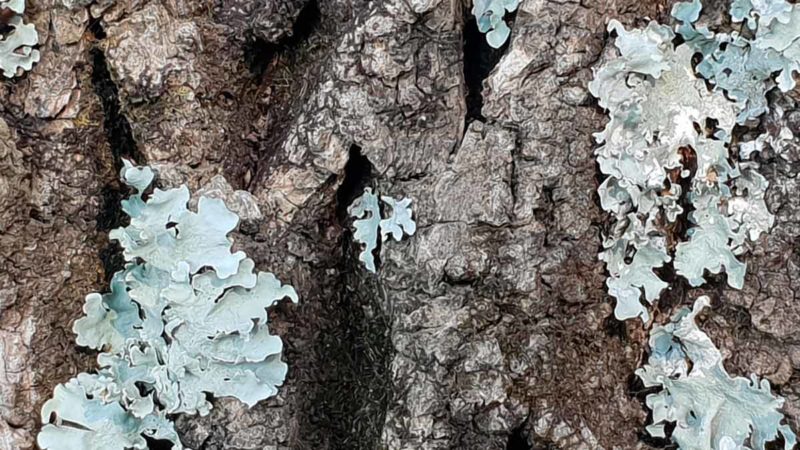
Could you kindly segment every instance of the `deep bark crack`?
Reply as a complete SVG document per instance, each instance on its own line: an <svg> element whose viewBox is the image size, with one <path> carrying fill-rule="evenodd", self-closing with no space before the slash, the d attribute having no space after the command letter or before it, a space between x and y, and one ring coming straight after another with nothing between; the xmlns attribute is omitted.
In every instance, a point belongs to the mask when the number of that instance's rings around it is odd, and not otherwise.
<svg viewBox="0 0 800 450"><path fill-rule="evenodd" d="M522 424L512 430L506 445L506 450L532 450L532 446L529 442L529 437L526 431L528 420L526 419Z"/></svg>
<svg viewBox="0 0 800 450"><path fill-rule="evenodd" d="M143 162L144 158L137 146L129 121L122 111L118 88L114 82L107 64L105 53L97 48L90 50L93 66L91 80L96 94L100 100L104 115L103 125L111 150L114 161L115 167L122 168L122 158L131 159L138 162Z"/></svg>
<svg viewBox="0 0 800 450"><path fill-rule="evenodd" d="M499 62L509 45L510 38L498 49L494 49L487 43L485 34L480 32L475 18L468 7L464 9L463 50L464 77L466 88L466 107L467 111L465 119L467 125L475 119L485 123L486 119L482 114L483 98L483 82ZM516 14L512 13L506 16L506 20L512 21Z"/></svg>
<svg viewBox="0 0 800 450"><path fill-rule="evenodd" d="M111 76L104 53L98 47L89 51L92 58L92 86L101 104L103 112L103 128L108 142L115 171L119 171L123 165L122 158L140 162L144 161L135 141L130 124L122 112L118 89ZM111 182L102 187L102 198L103 202L96 216L96 230L106 232L122 226L125 220L125 214L121 208L121 201L124 195L118 182ZM124 265L124 260L118 246L110 243L98 252L104 268L106 281L110 280L114 273L122 269ZM106 35L97 21L89 27L98 39Z"/></svg>

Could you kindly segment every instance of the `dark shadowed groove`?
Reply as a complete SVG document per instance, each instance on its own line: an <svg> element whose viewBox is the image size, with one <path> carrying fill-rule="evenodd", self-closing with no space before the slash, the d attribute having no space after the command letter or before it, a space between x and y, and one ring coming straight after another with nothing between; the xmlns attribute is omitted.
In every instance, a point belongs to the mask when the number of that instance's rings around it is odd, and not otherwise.
<svg viewBox="0 0 800 450"><path fill-rule="evenodd" d="M292 34L280 42L279 45L284 48L289 47L295 47L300 43L306 41L321 23L321 15L317 0L309 0L299 14L293 26Z"/></svg>
<svg viewBox="0 0 800 450"><path fill-rule="evenodd" d="M103 126L110 149L115 173L122 167L122 158L140 162L145 161L136 145L130 124L127 119L122 113L118 89L111 76L104 53L99 48L95 48L90 51L92 70L91 80L93 89L100 101L103 112ZM121 208L120 202L124 196L118 183L111 182L102 187L102 204L96 217L96 230L106 232L123 225L126 217ZM104 268L106 281L110 280L113 274L123 268L124 260L118 246L110 244L100 250L99 255ZM105 33L98 21L90 23L90 29L98 40L105 37Z"/></svg>
<svg viewBox="0 0 800 450"><path fill-rule="evenodd" d="M529 437L526 431L527 425L527 421L526 421L516 428L512 430L506 445L506 450L532 450L532 447L529 441Z"/></svg>
<svg viewBox="0 0 800 450"><path fill-rule="evenodd" d="M340 274L339 287L336 297L325 304L324 313L329 319L329 326L321 331L318 350L322 363L320 369L329 381L321 386L312 402L315 411L311 411L311 421L315 423L316 432L322 433L329 449L370 450L381 448L380 441L387 409L392 396L390 364L393 358L389 318L384 314L380 304L381 289L377 277L367 272L349 249L353 247L352 236L348 231L341 241L345 256L337 268ZM307 439L308 444L318 443L320 439Z"/></svg>
<svg viewBox="0 0 800 450"><path fill-rule="evenodd" d="M107 37L106 33L102 25L100 18L91 18L88 27L89 32L93 35L95 39L99 40L103 40ZM90 13L90 17L92 16Z"/></svg>
<svg viewBox="0 0 800 450"><path fill-rule="evenodd" d="M608 336L613 337L619 339L623 342L628 342L628 338L627 329L625 325L625 321L618 320L612 311L612 313L609 316L605 318L603 324L603 328ZM617 300L611 300L615 304Z"/></svg>
<svg viewBox="0 0 800 450"><path fill-rule="evenodd" d="M323 436L304 436L303 441L311 448L324 448L348 450L370 450L381 448L380 441L386 413L392 395L390 365L393 358L390 318L385 315L382 305L384 295L378 277L368 272L358 259L359 245L354 243L346 208L372 181L372 164L362 155L359 147L354 145L351 149L343 181L336 193L336 209L337 217L343 228L340 244L342 257L338 264L337 294L323 305L323 316L327 318L323 323L316 351L322 364L319 369L328 381L314 393L308 420L314 424L314 432Z"/></svg>
<svg viewBox="0 0 800 450"><path fill-rule="evenodd" d="M464 75L466 87L466 103L467 109L466 120L467 124L475 120L483 121L487 120L482 114L483 98L482 93L484 81L498 63L508 47L510 39L499 49L495 49L488 45L485 35L479 31L476 19L472 14L470 8L465 8L463 38L464 44L463 48L464 56ZM506 14L506 21L513 21L514 14Z"/></svg>
<svg viewBox="0 0 800 450"><path fill-rule="evenodd" d="M93 67L91 79L94 90L100 100L104 115L103 125L109 143L116 168L122 168L122 157L143 163L144 158L138 150L129 121L122 113L118 89L112 78L104 52L95 47L91 52Z"/></svg>
<svg viewBox="0 0 800 450"><path fill-rule="evenodd" d="M244 56L247 67L256 78L262 78L277 53L290 52L308 39L320 24L321 18L317 0L309 0L301 10L292 28L292 33L275 43L266 40L255 36L248 38L244 45Z"/></svg>
<svg viewBox="0 0 800 450"><path fill-rule="evenodd" d="M167 440L157 440L147 436L144 436L148 446L148 450L170 450L173 448L173 444Z"/></svg>
<svg viewBox="0 0 800 450"><path fill-rule="evenodd" d="M347 216L347 207L359 196L363 193L364 188L369 186L369 183L372 178L372 165L368 159L361 153L361 148L353 144L349 150L349 157L344 169L344 178L336 193L336 216L340 223L345 223Z"/></svg>
<svg viewBox="0 0 800 450"><path fill-rule="evenodd" d="M245 63L251 74L255 77L260 79L264 75L278 50L278 46L259 37L254 37L247 40L243 46Z"/></svg>

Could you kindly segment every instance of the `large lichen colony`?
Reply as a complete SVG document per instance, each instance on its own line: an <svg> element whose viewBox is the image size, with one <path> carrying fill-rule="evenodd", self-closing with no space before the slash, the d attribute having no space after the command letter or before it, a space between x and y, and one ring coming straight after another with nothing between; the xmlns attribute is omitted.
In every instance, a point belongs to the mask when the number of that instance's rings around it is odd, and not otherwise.
<svg viewBox="0 0 800 450"><path fill-rule="evenodd" d="M784 403L784 399L772 395L768 380L758 380L754 374L750 380L740 377L731 377L724 368L722 355L710 339L696 324L695 318L711 301L703 295L695 302L693 310L681 309L667 325L653 327L650 338L651 353L647 364L636 372L646 388L659 387L660 391L647 396L646 403L652 410L653 423L646 428L653 437L665 437L667 422L674 422L675 426L671 433L672 440L683 450L725 450L764 449L767 442L775 440L780 434L784 441L784 450L791 450L796 442L796 436L784 421L783 415L778 411Z"/></svg>
<svg viewBox="0 0 800 450"><path fill-rule="evenodd" d="M669 284L659 276L659 269L668 264L693 287L704 285L706 273L725 273L730 287L742 289L747 265L740 259L749 241L754 241L773 226L774 218L764 201L768 183L751 157L768 145L781 155L781 146L794 137L787 128L767 132L748 142L736 141L743 130L755 130L765 113L773 112L766 93L776 88L784 92L795 88L794 73L800 71L800 6L781 0L734 0L731 6L732 23L746 22L741 32L717 33L697 24L703 8L699 0L677 3L671 13L678 23L675 29L651 21L644 30L627 30L615 20L607 28L615 34L619 56L608 60L599 69L589 88L611 117L605 129L595 136L601 145L595 154L605 179L598 190L602 206L614 219L599 257L607 263L609 294L616 299L615 316L621 320L638 317L648 323L649 312L640 295L651 304ZM780 410L785 400L772 394L768 380L733 378L724 369L721 353L694 321L709 299L700 296L693 311L682 310L666 326L655 326L651 332L649 361L637 374L647 388L661 388L647 397L653 423L647 428L652 437L668 437L683 450L764 449L767 442L782 437L785 449L793 449L796 439ZM688 221L686 234L679 232L681 222Z"/></svg>
<svg viewBox="0 0 800 450"><path fill-rule="evenodd" d="M168 190L155 189L146 201L142 196L155 177L150 168L136 168L126 162L121 178L138 192L122 203L123 210L130 216L130 225L112 231L110 236L121 243L128 264L112 277L110 293L88 295L83 309L85 316L76 321L73 328L79 345L102 351L97 358L100 368L95 374L82 373L65 384L56 387L54 395L42 408L43 428L37 439L40 447L48 450L148 449L146 437L171 441L175 450L183 448L169 415L179 413L207 415L212 406L206 395L235 397L250 406L277 393L288 369L281 360L282 340L268 331L267 308L285 297L297 302L297 296L292 286L283 286L271 273L254 272L255 263L242 252L232 253L228 233L236 227L239 218L218 199L200 197L196 213L186 208L191 194L185 186Z"/></svg>
<svg viewBox="0 0 800 450"><path fill-rule="evenodd" d="M606 262L609 294L616 299L615 316L621 320L637 317L649 321L648 309L641 301L642 290L646 301L652 303L668 285L655 271L669 264L694 287L704 284L705 271L714 274L725 271L730 287L742 288L747 265L738 258L746 249L746 240L754 240L772 227L774 219L764 202L768 183L750 157L768 142L780 142L779 136L765 135L741 145L737 155L732 146L735 126L752 126L769 108L765 93L776 87L784 92L794 88L793 72L800 70L800 5L791 5L783 0L733 1L732 20L747 21L745 32L716 33L695 24L701 13L700 0L676 4L672 14L679 23L676 29L683 42L676 46L676 33L668 26L652 22L644 29L627 31L619 22L611 21L607 29L615 33L619 56L601 65L589 87L611 117L605 129L595 135L600 147L595 151L601 172L607 177L598 189L603 208L615 218L599 258ZM673 232L676 221L688 219L690 225L685 236ZM782 129L783 139L792 132ZM693 58L699 58L699 64L693 67Z"/></svg>

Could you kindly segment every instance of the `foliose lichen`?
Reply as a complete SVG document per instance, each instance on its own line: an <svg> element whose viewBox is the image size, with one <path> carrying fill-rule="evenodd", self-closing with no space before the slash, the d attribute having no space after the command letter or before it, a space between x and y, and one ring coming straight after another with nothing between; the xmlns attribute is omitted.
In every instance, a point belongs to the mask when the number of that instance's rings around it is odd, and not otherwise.
<svg viewBox="0 0 800 450"><path fill-rule="evenodd" d="M39 51L33 48L38 44L38 34L33 24L23 24L22 14L25 10L25 0L0 0L0 10L7 9L13 13L8 22L6 31L0 33L0 69L5 77L10 78L17 76L20 71L30 71L34 63L39 62L40 56Z"/></svg>
<svg viewBox="0 0 800 450"><path fill-rule="evenodd" d="M628 30L612 19L607 29L615 34L619 56L601 64L588 88L611 118L603 131L594 135L601 146L595 151L600 169L606 177L598 190L602 208L612 214L615 220L605 238L600 258L607 263L609 294L617 300L615 315L620 320L636 317L649 320L647 309L640 300L643 291L645 300L651 304L667 286L658 273L668 263L694 287L705 283L705 273L726 273L729 286L742 288L747 265L738 258L746 249L746 240L755 240L770 229L775 220L765 204L766 179L757 172L758 164L746 160L766 144L779 144L782 139L791 138L791 132L759 137L755 142L744 142L736 153L732 147L735 126L749 126L770 109L765 93L776 87L783 91L794 88L793 72L800 69L800 5L791 5L782 0L733 1L733 20L749 19L755 35L751 40L736 33L713 33L706 27L695 25L703 10L700 0L677 3L672 11L682 43L675 45L677 35L670 27L651 22L641 30ZM684 236L674 231L685 212L690 225ZM692 60L699 54L700 62L695 68Z"/></svg>
<svg viewBox="0 0 800 450"><path fill-rule="evenodd" d="M146 200L145 193L155 176L149 167L137 168L126 161L121 173L123 181L137 191L121 205L130 218L130 225L112 231L110 236L122 245L127 265L112 277L110 293L87 295L83 315L73 326L79 345L102 351L98 356L99 369L93 374L83 373L55 389L53 398L45 403L41 412L44 425L38 437L39 447L50 450L147 449L145 437L172 441L174 450L183 448L168 414L182 413L206 415L212 407L207 395L235 397L249 406L276 394L286 375L288 367L281 360L282 340L270 334L267 324L267 308L286 297L297 303L297 294L291 286L282 285L272 273L254 272L255 263L241 252L231 253L232 241L226 236L238 224L238 217L227 209L222 200L200 197L197 213L188 209L189 192L185 186L167 190L154 189Z"/></svg>
<svg viewBox="0 0 800 450"><path fill-rule="evenodd" d="M476 18L479 31L486 34L487 43L494 48L499 48L505 43L509 36L511 30L503 19L506 13L515 11L519 4L519 0L473 0L472 14Z"/></svg>
<svg viewBox="0 0 800 450"><path fill-rule="evenodd" d="M785 450L793 449L797 438L779 411L785 400L772 394L769 382L752 375L750 380L742 377L731 377L724 368L722 355L711 340L695 323L696 316L710 303L708 297L702 296L695 301L693 309L683 308L665 326L654 326L649 338L650 354L647 365L635 372L646 388L658 387L660 391L647 396L646 404L652 411L652 424L646 428L653 437L665 437L667 423L674 423L670 438L683 450L722 450L751 449L764 450L766 442L777 440L779 433L783 439Z"/></svg>
<svg viewBox="0 0 800 450"><path fill-rule="evenodd" d="M358 257L369 271L375 273L376 269L374 258L374 252L378 246L378 238L379 234L383 243L391 236L395 241L401 241L404 235L413 235L416 231L416 224L412 218L413 214L410 205L412 200L408 198L397 200L387 196L381 196L380 199L391 208L391 212L387 213L385 218L381 219L381 210L377 195L373 193L371 188L365 188L364 193L353 201L347 210L351 217L355 218L354 225L354 239L365 246Z"/></svg>

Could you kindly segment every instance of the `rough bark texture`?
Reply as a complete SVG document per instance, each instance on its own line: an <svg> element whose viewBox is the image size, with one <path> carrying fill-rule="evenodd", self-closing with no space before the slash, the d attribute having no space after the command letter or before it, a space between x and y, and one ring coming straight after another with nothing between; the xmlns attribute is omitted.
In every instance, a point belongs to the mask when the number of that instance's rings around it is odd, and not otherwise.
<svg viewBox="0 0 800 450"><path fill-rule="evenodd" d="M87 293L106 290L109 277L121 265L120 249L108 241L107 232L123 223L118 201L127 194L116 178L122 156L155 167L164 187L184 183L225 196L244 218L235 245L299 291L301 305L280 305L271 315L271 328L285 340L290 373L279 395L249 410L238 402L219 398L208 417L180 417L183 442L195 449L613 449L662 448L668 443L647 438L643 388L632 375L645 356L648 327L637 321L616 322L604 287L605 273L597 254L608 218L597 206L593 135L607 120L586 90L592 67L609 43L604 24L613 17L628 25L641 25L649 18L667 19L670 0L524 0L513 18L511 42L499 51L488 48L469 13L470 5L456 0L209 0L105 0L69 8L58 0L33 0L28 15L40 33L42 61L30 73L0 88L0 450L32 448L39 425L38 410L57 384L94 367L94 355L76 347L71 329ZM762 172L770 179L769 206L776 215L776 228L752 247L744 291L728 290L721 276L701 290L676 281L652 312L658 322L705 291L716 300L704 326L729 358L726 364L733 374L764 374L786 400L793 427L800 414L800 322L800 198L800 150L795 149L788 160L764 154ZM345 208L368 185L382 193L413 198L419 231L412 239L384 246L377 277L360 268ZM796 92L780 98L794 133L800 134L800 97Z"/></svg>

